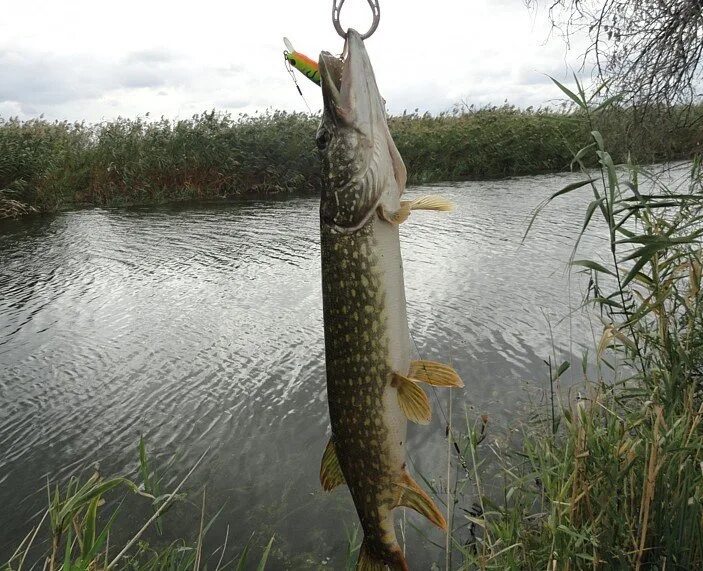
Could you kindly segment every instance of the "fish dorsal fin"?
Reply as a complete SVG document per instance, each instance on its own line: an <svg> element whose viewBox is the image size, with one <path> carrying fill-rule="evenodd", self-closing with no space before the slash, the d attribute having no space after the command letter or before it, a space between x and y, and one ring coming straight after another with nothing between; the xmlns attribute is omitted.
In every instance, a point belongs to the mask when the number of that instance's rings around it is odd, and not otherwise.
<svg viewBox="0 0 703 571"><path fill-rule="evenodd" d="M345 481L338 459L332 438L330 438L323 454L320 471L320 481L322 486L325 491L330 491L339 485L345 483Z"/></svg>
<svg viewBox="0 0 703 571"><path fill-rule="evenodd" d="M442 530L447 530L447 524L445 519L437 507L428 495L406 471L403 471L402 479L399 485L401 489L400 496L397 503L397 507L408 507L413 509L425 517Z"/></svg>
<svg viewBox="0 0 703 571"><path fill-rule="evenodd" d="M455 370L450 366L432 361L420 360L411 362L410 370L408 377L413 380L427 383L434 386L443 387L457 387L459 388L464 387L464 383Z"/></svg>
<svg viewBox="0 0 703 571"><path fill-rule="evenodd" d="M392 384L397 390L398 402L401 409L408 419L419 424L427 424L430 422L432 413L428 397L422 389L413 380L394 372Z"/></svg>

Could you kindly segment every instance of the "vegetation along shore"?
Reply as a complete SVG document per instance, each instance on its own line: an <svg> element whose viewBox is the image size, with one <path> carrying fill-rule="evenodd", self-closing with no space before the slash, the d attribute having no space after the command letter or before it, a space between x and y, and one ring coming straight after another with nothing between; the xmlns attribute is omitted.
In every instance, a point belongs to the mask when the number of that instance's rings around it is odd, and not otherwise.
<svg viewBox="0 0 703 571"><path fill-rule="evenodd" d="M184 120L118 119L97 124L0 119L0 218L85 205L112 206L224 198L247 193L318 192L320 185L320 162L313 142L320 116L274 111L259 115L238 117L212 111ZM494 178L569 170L574 151L589 142L591 127L581 109L521 109L506 105L476 109L467 105L437 116L410 114L390 118L391 133L407 165L410 184ZM645 121L633 121L632 110L611 106L600 110L591 118L610 143L615 162L627 160L628 155L642 164L693 157L703 136L703 105L647 114Z"/></svg>

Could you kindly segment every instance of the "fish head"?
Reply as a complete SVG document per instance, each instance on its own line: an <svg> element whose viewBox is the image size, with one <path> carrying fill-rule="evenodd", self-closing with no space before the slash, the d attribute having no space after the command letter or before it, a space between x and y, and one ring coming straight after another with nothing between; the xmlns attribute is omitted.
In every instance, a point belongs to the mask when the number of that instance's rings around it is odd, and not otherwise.
<svg viewBox="0 0 703 571"><path fill-rule="evenodd" d="M350 28L341 59L327 52L320 53L319 64L324 104L322 120L317 132L316 141L323 163L323 188L321 200L321 221L344 232L353 232L362 227L382 204L389 208L398 203L405 184L405 168L388 129L385 101L380 95L371 63L363 41L359 33Z"/></svg>

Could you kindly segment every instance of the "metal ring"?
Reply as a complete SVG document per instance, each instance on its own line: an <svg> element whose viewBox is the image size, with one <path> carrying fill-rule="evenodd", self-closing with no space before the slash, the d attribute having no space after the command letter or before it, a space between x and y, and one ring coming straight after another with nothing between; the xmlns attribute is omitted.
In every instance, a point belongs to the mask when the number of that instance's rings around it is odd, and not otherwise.
<svg viewBox="0 0 703 571"><path fill-rule="evenodd" d="M373 17L372 25L368 31L361 36L362 41L368 39L377 29L380 19L380 8L378 0L367 0L368 3L372 11ZM340 13L345 0L333 0L332 18L335 29L340 36L345 39L347 38L347 33L342 28L340 22Z"/></svg>

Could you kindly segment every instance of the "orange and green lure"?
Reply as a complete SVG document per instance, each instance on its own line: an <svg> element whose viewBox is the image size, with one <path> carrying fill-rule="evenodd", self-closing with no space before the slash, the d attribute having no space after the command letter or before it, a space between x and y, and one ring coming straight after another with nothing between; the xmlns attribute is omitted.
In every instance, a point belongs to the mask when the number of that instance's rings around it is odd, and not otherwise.
<svg viewBox="0 0 703 571"><path fill-rule="evenodd" d="M319 74L318 63L301 53L295 51L290 41L286 38L284 38L284 42L287 49L284 51L284 55L286 62L299 71L309 79L319 86L321 83L320 72Z"/></svg>

